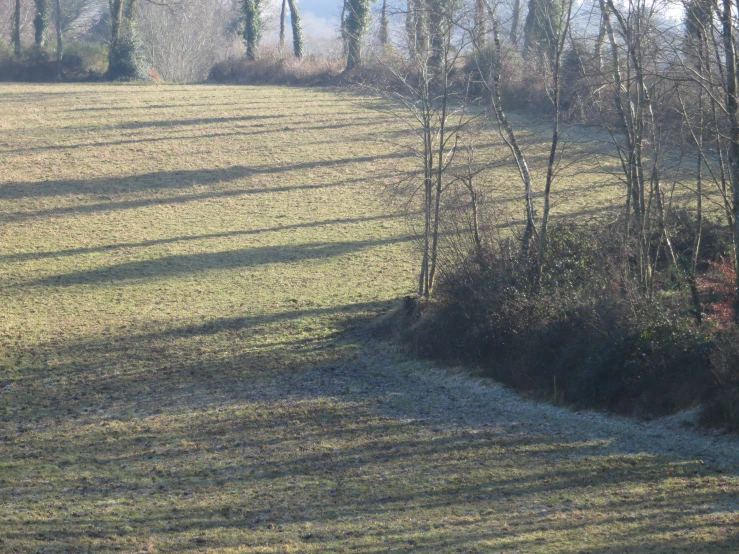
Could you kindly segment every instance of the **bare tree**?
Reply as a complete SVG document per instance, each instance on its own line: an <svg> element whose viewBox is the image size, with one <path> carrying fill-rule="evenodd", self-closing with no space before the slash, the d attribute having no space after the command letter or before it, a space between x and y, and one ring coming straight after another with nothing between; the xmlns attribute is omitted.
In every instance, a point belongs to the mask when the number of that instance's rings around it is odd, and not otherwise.
<svg viewBox="0 0 739 554"><path fill-rule="evenodd" d="M197 0L188 0L176 5L166 6L149 3L142 4L138 18L138 28L147 53L147 58L161 77L168 81L177 82L193 82L205 79L213 65L227 56L232 47L233 35L229 34L229 24L236 14L230 2L216 0L205 2Z"/></svg>
<svg viewBox="0 0 739 554"><path fill-rule="evenodd" d="M503 104L502 85L502 51L499 33L499 23L494 7L489 0L485 0L486 8L492 21L493 49L492 64L491 68L481 68L481 74L489 77L484 81L490 93L493 111L501 137L513 156L524 190L524 198L525 228L522 236L519 263L523 266L527 265L532 239L538 238L535 268L535 286L540 288L548 237L548 225L551 206L551 194L560 144L561 102L561 62L569 32L572 16L572 0L565 0L551 12L558 14L559 20L551 22L551 30L556 29L558 33L551 35L553 42L548 46L553 59L541 65L541 70L550 74L550 97L553 105L552 116L552 134L546 166L543 197L543 207L540 226L537 231L534 201L533 176L528 158L522 149L517 135L506 114Z"/></svg>
<svg viewBox="0 0 739 554"><path fill-rule="evenodd" d="M460 2L445 2L443 8L423 5L419 2L410 5L412 12L408 17L407 30L413 34L407 39L411 46L412 57L398 56L399 49L393 49L396 55L382 59L390 79L389 86L373 90L392 102L392 113L408 124L416 140L414 148L419 160L418 169L411 174L409 196L419 199L423 216L421 236L421 265L418 277L418 295L427 298L432 296L439 266L444 193L452 183L461 178L450 170L454 163L459 133L478 117L466 110L469 98L467 89L453 81L454 70L470 41L470 35L464 31L463 21L467 15L466 6ZM431 7L436 9L434 45L425 39L425 19Z"/></svg>
<svg viewBox="0 0 739 554"><path fill-rule="evenodd" d="M728 163L732 188L733 243L736 280L735 289L734 322L739 325L739 178L739 102L737 98L739 83L737 82L739 70L736 49L733 6L731 0L722 0L719 15L722 27L723 40L724 70L726 89L725 111L729 127L728 156Z"/></svg>
<svg viewBox="0 0 739 554"><path fill-rule="evenodd" d="M661 129L668 119L659 114L653 98L657 91L654 68L658 67L657 54L661 52L659 45L666 37L655 20L659 3L655 0L641 0L619 7L611 0L600 0L604 29L612 53L609 68L613 98L618 124L618 132L611 131L614 145L619 156L623 180L626 184L625 221L623 242L625 261L628 257L628 247L633 234L636 245L636 276L641 289L651 298L654 291L655 269L661 247L665 248L674 264L676 257L666 225L665 191L662 186L664 149ZM604 113L602 117L605 123L610 117ZM623 267L628 270L629 264L625 263Z"/></svg>

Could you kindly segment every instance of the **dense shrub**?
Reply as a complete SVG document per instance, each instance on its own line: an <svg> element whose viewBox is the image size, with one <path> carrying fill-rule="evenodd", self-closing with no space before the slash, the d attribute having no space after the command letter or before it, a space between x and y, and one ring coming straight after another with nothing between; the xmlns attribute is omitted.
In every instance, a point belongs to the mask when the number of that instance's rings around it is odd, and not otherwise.
<svg viewBox="0 0 739 554"><path fill-rule="evenodd" d="M532 395L579 407L605 408L618 413L643 417L656 417L703 404L704 422L739 429L739 332L732 328L720 332L711 323L699 329L672 294L670 301L650 300L620 282L618 229L561 226L550 231L552 238L542 288L537 292L528 268L520 269L499 251L487 252L484 265L474 262L460 264L455 272L445 274L432 301L418 302L412 310L406 305L400 316L399 333L419 356L473 365L486 374Z"/></svg>
<svg viewBox="0 0 739 554"><path fill-rule="evenodd" d="M35 82L52 82L58 80L58 70L55 51L34 47L23 49L21 57L15 57L10 50L0 44L0 81ZM72 42L65 47L64 55L62 60L63 78L66 80L79 81L96 80L101 78L107 64L107 54L105 48L100 45L88 43Z"/></svg>
<svg viewBox="0 0 739 554"><path fill-rule="evenodd" d="M114 49L110 53L106 78L110 80L146 80L149 76L149 65L146 60L145 49L144 45L135 29L130 29L121 34Z"/></svg>
<svg viewBox="0 0 739 554"><path fill-rule="evenodd" d="M712 385L704 399L705 408L702 415L703 423L716 426L724 425L735 431L739 431L739 330L735 327L730 327L717 334L710 354L711 370L713 379Z"/></svg>
<svg viewBox="0 0 739 554"><path fill-rule="evenodd" d="M108 62L108 53L106 48L99 44L84 42L71 42L65 47L63 63L65 74L68 78L102 78L107 68Z"/></svg>

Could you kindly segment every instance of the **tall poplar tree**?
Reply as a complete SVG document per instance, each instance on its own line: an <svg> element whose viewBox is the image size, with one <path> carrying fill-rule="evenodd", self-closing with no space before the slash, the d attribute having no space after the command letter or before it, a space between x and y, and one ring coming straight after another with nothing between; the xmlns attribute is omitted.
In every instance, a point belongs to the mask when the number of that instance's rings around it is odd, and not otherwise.
<svg viewBox="0 0 739 554"><path fill-rule="evenodd" d="M559 0L529 0L529 11L524 26L525 49L530 52L534 52L551 60L554 56L557 42L557 38L560 34L560 27L562 19L562 7Z"/></svg>
<svg viewBox="0 0 739 554"><path fill-rule="evenodd" d="M46 35L49 19L49 0L34 0L35 8L35 16L33 21L35 33L35 44L39 47L44 47L46 40Z"/></svg>
<svg viewBox="0 0 739 554"><path fill-rule="evenodd" d="M244 27L243 39L246 47L246 54L248 60L256 60L258 46L261 35L261 0L243 0L242 9L243 9Z"/></svg>
<svg viewBox="0 0 739 554"><path fill-rule="evenodd" d="M299 12L295 2L295 0L288 0L288 4L290 12L292 30L293 40L293 49L295 57L302 58L303 54L303 45L302 26Z"/></svg>
<svg viewBox="0 0 739 554"><path fill-rule="evenodd" d="M347 61L345 71L349 71L361 63L362 54L361 49L362 40L366 32L368 24L369 8L369 0L349 0L347 4L346 25L347 38L348 42L347 55Z"/></svg>
<svg viewBox="0 0 739 554"><path fill-rule="evenodd" d="M14 55L18 58L21 54L21 41L20 34L21 12L21 7L20 0L15 0L14 6L14 10L12 22L12 41L14 49Z"/></svg>

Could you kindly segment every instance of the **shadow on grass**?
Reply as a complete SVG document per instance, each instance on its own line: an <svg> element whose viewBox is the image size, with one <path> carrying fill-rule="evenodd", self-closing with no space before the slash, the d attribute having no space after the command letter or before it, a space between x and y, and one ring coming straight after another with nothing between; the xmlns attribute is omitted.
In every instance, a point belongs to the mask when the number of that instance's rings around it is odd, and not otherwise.
<svg viewBox="0 0 739 554"><path fill-rule="evenodd" d="M21 283L19 287L52 286L95 285L131 280L145 280L156 279L206 271L253 267L258 265L284 263L297 263L308 260L319 260L335 257L372 247L414 241L414 235L386 239L336 242L323 242L255 247L222 252L175 255L148 260L119 264L99 269L79 271Z"/></svg>
<svg viewBox="0 0 739 554"><path fill-rule="evenodd" d="M254 235L296 229L309 228L347 224L356 224L375 221L391 220L407 216L395 214L352 218L339 218L327 220L280 225L275 227L256 229L250 229L207 234L157 239L135 242L101 245L103 246L77 248L54 251L38 252L28 252L12 254L0 254L0 262L15 262L83 255L129 248L142 248L166 244Z"/></svg>
<svg viewBox="0 0 739 554"><path fill-rule="evenodd" d="M376 122L375 118L353 117L346 122L317 125L294 125L280 129L273 126L268 127L264 124L253 124L248 131L241 127L239 131L227 131L204 133L193 135L170 135L151 137L139 137L123 139L80 143L46 145L21 148L5 149L0 148L0 153L11 154L38 151L74 150L80 148L94 148L164 142L168 142L192 140L218 139L243 136L248 137L266 134L272 134L282 131L322 131L346 128L355 128L365 122ZM333 113L334 118L339 115L353 115L349 112ZM352 141L361 140L355 135Z"/></svg>
<svg viewBox="0 0 739 554"><path fill-rule="evenodd" d="M163 128L187 126L198 126L212 124L246 122L277 119L285 119L285 115L263 115L245 115L225 117L210 117L186 119L143 120L139 121L128 121L112 125L111 128L127 130L154 128Z"/></svg>
<svg viewBox="0 0 739 554"><path fill-rule="evenodd" d="M179 194L175 196L161 197L149 197L138 200L129 200L78 205L27 212L12 212L0 217L0 220L13 221L23 221L36 218L94 213L134 209L151 206L181 204L210 199L229 198L247 195L266 194L307 190L317 190L327 188L337 187L383 178L379 176L375 176L371 178L362 178L346 179L332 183L320 184L291 185L272 187L239 188L235 189L212 191L193 194Z"/></svg>
<svg viewBox="0 0 739 554"><path fill-rule="evenodd" d="M0 200L11 200L29 198L54 197L85 194L94 195L105 195L169 189L177 189L236 181L250 176L264 174L275 174L321 168L341 166L392 159L401 159L406 157L406 153L391 153L381 155L352 157L329 160L305 162L276 166L272 165L234 166L228 168L166 171L120 177L109 177L81 180L53 180L28 183L6 183L0 189ZM260 191L255 188L255 193Z"/></svg>
<svg viewBox="0 0 739 554"><path fill-rule="evenodd" d="M492 550L548 551L547 544L569 535L572 548L551 547L568 552L736 552L739 536L730 526L720 538L705 519L687 524L690 514L720 515L735 506L735 491L714 481L736 473L719 474L694 459L622 454L608 441L573 441L539 431L507 430L496 426L495 407L491 405L491 426L475 430L432 418L425 420L389 417L383 406L408 391L394 389L352 355L354 334L341 331L391 307L389 303L369 302L327 308L301 309L157 329L148 329L41 347L49 350L44 362L24 370L28 376L13 383L12 415L3 413L4 485L0 496L7 506L43 506L44 518L29 517L1 534L6 546L22 549L30 544L74 551L132 550L130 541L156 540L157 551L192 552L208 549L289 547L315 553L342 546L357 552ZM319 338L273 342L275 330L317 318L332 318L338 332ZM667 482L678 483L669 495L663 492Z"/></svg>

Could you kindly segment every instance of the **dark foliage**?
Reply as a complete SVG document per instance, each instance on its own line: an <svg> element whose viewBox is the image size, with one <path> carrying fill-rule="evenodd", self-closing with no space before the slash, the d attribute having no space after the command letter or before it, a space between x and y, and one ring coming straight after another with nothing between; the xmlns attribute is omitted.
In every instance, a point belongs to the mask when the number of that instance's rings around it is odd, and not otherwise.
<svg viewBox="0 0 739 554"><path fill-rule="evenodd" d="M122 33L109 57L109 66L105 77L110 80L144 80L148 78L149 74L149 66L146 59L145 49L142 41L136 30L129 30Z"/></svg>
<svg viewBox="0 0 739 554"><path fill-rule="evenodd" d="M619 266L618 229L605 229L598 233L591 228L564 226L553 229L542 289L536 292L528 269L521 269L504 255L504 250L488 252L484 263L470 261L443 278L433 302L407 302L398 315L397 331L418 356L477 366L483 373L534 396L577 407L611 410L618 413L648 418L667 415L702 403L705 423L739 429L739 336L733 328L723 331L709 325L696 329L688 311L675 301L648 300L621 282ZM707 234L709 244L720 239Z"/></svg>
<svg viewBox="0 0 739 554"><path fill-rule="evenodd" d="M0 81L31 82L53 82L58 80L56 56L55 52L34 46L23 50L21 57L16 57L9 51L0 49ZM64 79L70 81L93 81L101 79L106 63L106 52L102 46L86 43L71 43L65 49L63 60L63 69Z"/></svg>

